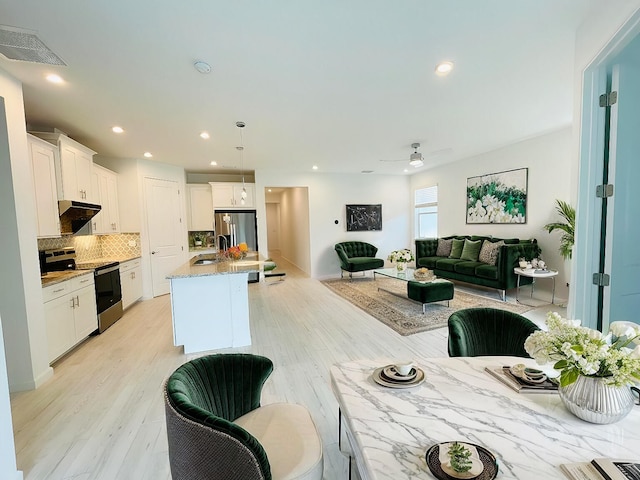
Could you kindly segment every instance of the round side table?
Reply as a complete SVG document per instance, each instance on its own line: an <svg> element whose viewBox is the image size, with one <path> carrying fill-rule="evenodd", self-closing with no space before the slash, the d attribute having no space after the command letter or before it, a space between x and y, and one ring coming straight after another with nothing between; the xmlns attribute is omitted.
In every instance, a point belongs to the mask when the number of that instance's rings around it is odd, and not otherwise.
<svg viewBox="0 0 640 480"><path fill-rule="evenodd" d="M523 303L519 301L520 280L521 276L533 278L533 281L531 285L531 297L532 297L534 289L536 279L545 278L550 278L553 280L551 304L554 304L555 298L555 277L560 273L556 270L550 270L530 269L514 268L514 273L518 276L517 280L516 299L517 303Z"/></svg>

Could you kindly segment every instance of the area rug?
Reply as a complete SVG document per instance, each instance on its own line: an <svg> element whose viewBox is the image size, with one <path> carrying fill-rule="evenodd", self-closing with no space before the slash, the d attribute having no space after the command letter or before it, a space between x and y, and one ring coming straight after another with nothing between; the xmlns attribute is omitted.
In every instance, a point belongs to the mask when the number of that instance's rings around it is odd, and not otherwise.
<svg viewBox="0 0 640 480"><path fill-rule="evenodd" d="M347 280L349 279L336 279L321 281L324 285L337 294L363 310L401 335L405 336L446 326L448 318L453 312L463 309L474 307L486 307L497 308L518 313L523 313L533 308L527 306L506 302L497 301L477 295L469 294L455 289L454 298L450 301L448 307L446 302L439 302L427 304L425 313L422 315L422 305L406 298L406 292L407 284L403 281L379 277L375 280L370 278ZM384 291L379 291L378 287L398 293L400 297Z"/></svg>

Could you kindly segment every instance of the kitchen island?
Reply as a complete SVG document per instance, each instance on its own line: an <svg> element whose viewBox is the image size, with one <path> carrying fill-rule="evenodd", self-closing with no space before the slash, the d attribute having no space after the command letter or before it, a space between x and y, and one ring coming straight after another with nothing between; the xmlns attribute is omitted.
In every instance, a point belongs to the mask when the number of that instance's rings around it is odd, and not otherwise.
<svg viewBox="0 0 640 480"><path fill-rule="evenodd" d="M248 273L259 273L263 267L257 252L249 252L244 259L236 261L218 260L215 255L205 254L196 256L167 276L170 281L174 343L177 346L183 345L185 354L224 348L246 346L251 344L249 321L248 288Z"/></svg>

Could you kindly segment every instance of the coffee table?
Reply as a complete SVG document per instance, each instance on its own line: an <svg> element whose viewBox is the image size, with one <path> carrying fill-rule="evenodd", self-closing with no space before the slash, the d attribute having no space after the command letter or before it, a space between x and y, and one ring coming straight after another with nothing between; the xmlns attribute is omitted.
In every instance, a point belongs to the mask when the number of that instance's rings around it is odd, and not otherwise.
<svg viewBox="0 0 640 480"><path fill-rule="evenodd" d="M436 278L429 281L420 280L415 278L414 274L415 270L410 268L400 271L394 268L374 269L373 271L374 281L377 275L381 275L385 277L403 281L407 283L407 293L406 298L418 302L422 305L422 313L426 313L426 304L441 301L447 301L447 307L454 294L454 288L453 283L445 279ZM378 286L378 290L384 291L401 298L405 297L393 291Z"/></svg>

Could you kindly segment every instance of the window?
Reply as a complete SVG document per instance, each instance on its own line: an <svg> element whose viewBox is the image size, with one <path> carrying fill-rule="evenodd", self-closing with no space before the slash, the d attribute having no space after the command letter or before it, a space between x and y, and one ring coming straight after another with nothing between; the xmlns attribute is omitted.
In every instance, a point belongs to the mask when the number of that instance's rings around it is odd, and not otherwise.
<svg viewBox="0 0 640 480"><path fill-rule="evenodd" d="M416 238L437 238L438 202L438 185L415 190L415 228Z"/></svg>

